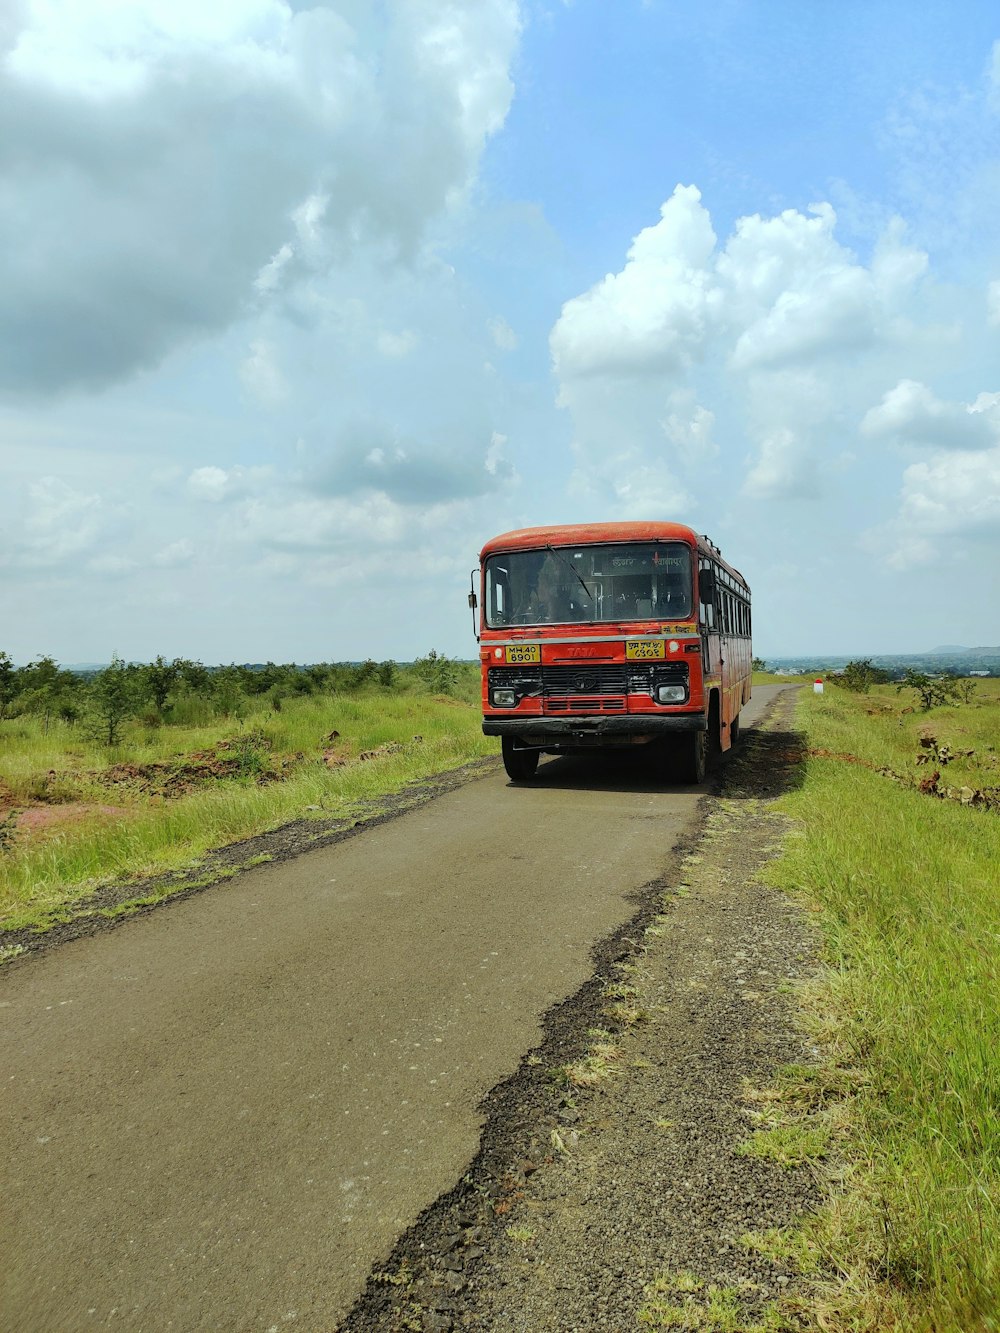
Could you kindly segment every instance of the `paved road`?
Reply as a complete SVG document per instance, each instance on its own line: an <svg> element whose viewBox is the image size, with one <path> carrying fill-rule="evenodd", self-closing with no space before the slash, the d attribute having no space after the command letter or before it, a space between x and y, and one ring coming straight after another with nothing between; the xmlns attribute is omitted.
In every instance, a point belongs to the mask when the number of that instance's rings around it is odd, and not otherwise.
<svg viewBox="0 0 1000 1333"><path fill-rule="evenodd" d="M480 1099L539 1041L543 1014L587 980L591 946L631 917L630 892L659 876L696 815L697 791L663 788L633 772L554 760L543 763L536 784L515 789L494 773L339 845L266 867L89 940L77 941L11 968L0 980L0 1030L5 1109L0 1130L0 1330L4 1333L74 1333L78 1330L305 1330L329 1333L402 1229L459 1178L478 1148ZM750 725L774 690L763 687L743 716Z"/></svg>

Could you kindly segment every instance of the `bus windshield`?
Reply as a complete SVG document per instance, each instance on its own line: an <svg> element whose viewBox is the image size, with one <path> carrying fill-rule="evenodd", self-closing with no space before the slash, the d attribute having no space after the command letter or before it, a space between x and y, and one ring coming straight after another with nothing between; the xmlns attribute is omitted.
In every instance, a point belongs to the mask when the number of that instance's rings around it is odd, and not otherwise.
<svg viewBox="0 0 1000 1333"><path fill-rule="evenodd" d="M682 542L647 542L559 547L504 552L488 556L485 567L486 591L486 625L491 626L619 621L686 617L691 614L692 560L690 548Z"/></svg>

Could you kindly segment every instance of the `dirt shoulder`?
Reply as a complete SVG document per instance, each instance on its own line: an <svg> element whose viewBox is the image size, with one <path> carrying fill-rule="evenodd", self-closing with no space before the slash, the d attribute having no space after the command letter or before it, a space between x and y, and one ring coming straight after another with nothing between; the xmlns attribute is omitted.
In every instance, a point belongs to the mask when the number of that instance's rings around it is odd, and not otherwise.
<svg viewBox="0 0 1000 1333"><path fill-rule="evenodd" d="M739 1153L760 1120L746 1090L768 1086L780 1065L813 1063L818 1055L796 1024L794 988L817 968L815 939L801 909L759 882L760 868L777 851L784 826L773 800L796 781L803 742L790 728L794 693L788 691L727 765L707 803L705 834L686 858L677 882L648 885L640 909L627 927L597 950L595 976L575 997L548 1015L544 1044L526 1058L515 1076L489 1094L481 1150L461 1185L426 1211L368 1286L339 1331L480 1329L501 1333L565 1333L659 1327L746 1329L800 1327L795 1314L803 1281L792 1264L749 1250L740 1237L792 1223L819 1203L820 1189L809 1165L786 1165Z"/></svg>

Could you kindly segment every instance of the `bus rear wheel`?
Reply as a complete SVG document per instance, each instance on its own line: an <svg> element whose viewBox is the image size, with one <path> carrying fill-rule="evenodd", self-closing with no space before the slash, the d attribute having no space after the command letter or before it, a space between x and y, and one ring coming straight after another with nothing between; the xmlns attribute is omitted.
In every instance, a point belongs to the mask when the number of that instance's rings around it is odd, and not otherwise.
<svg viewBox="0 0 1000 1333"><path fill-rule="evenodd" d="M514 782L531 780L537 769L540 753L536 750L519 747L514 737L502 736L501 743L503 765L508 776Z"/></svg>

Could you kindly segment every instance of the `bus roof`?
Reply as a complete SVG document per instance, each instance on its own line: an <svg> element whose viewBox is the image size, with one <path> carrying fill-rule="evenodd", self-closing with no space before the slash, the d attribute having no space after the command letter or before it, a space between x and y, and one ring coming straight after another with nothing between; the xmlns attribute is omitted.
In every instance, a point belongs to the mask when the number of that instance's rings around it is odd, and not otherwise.
<svg viewBox="0 0 1000 1333"><path fill-rule="evenodd" d="M729 564L707 537L698 535L692 528L682 524L657 521L630 521L606 523L560 525L519 529L498 535L485 544L480 554L480 561L500 551L543 548L548 545L566 546L625 542L679 541L696 548L717 560L746 586L746 581L736 568Z"/></svg>

